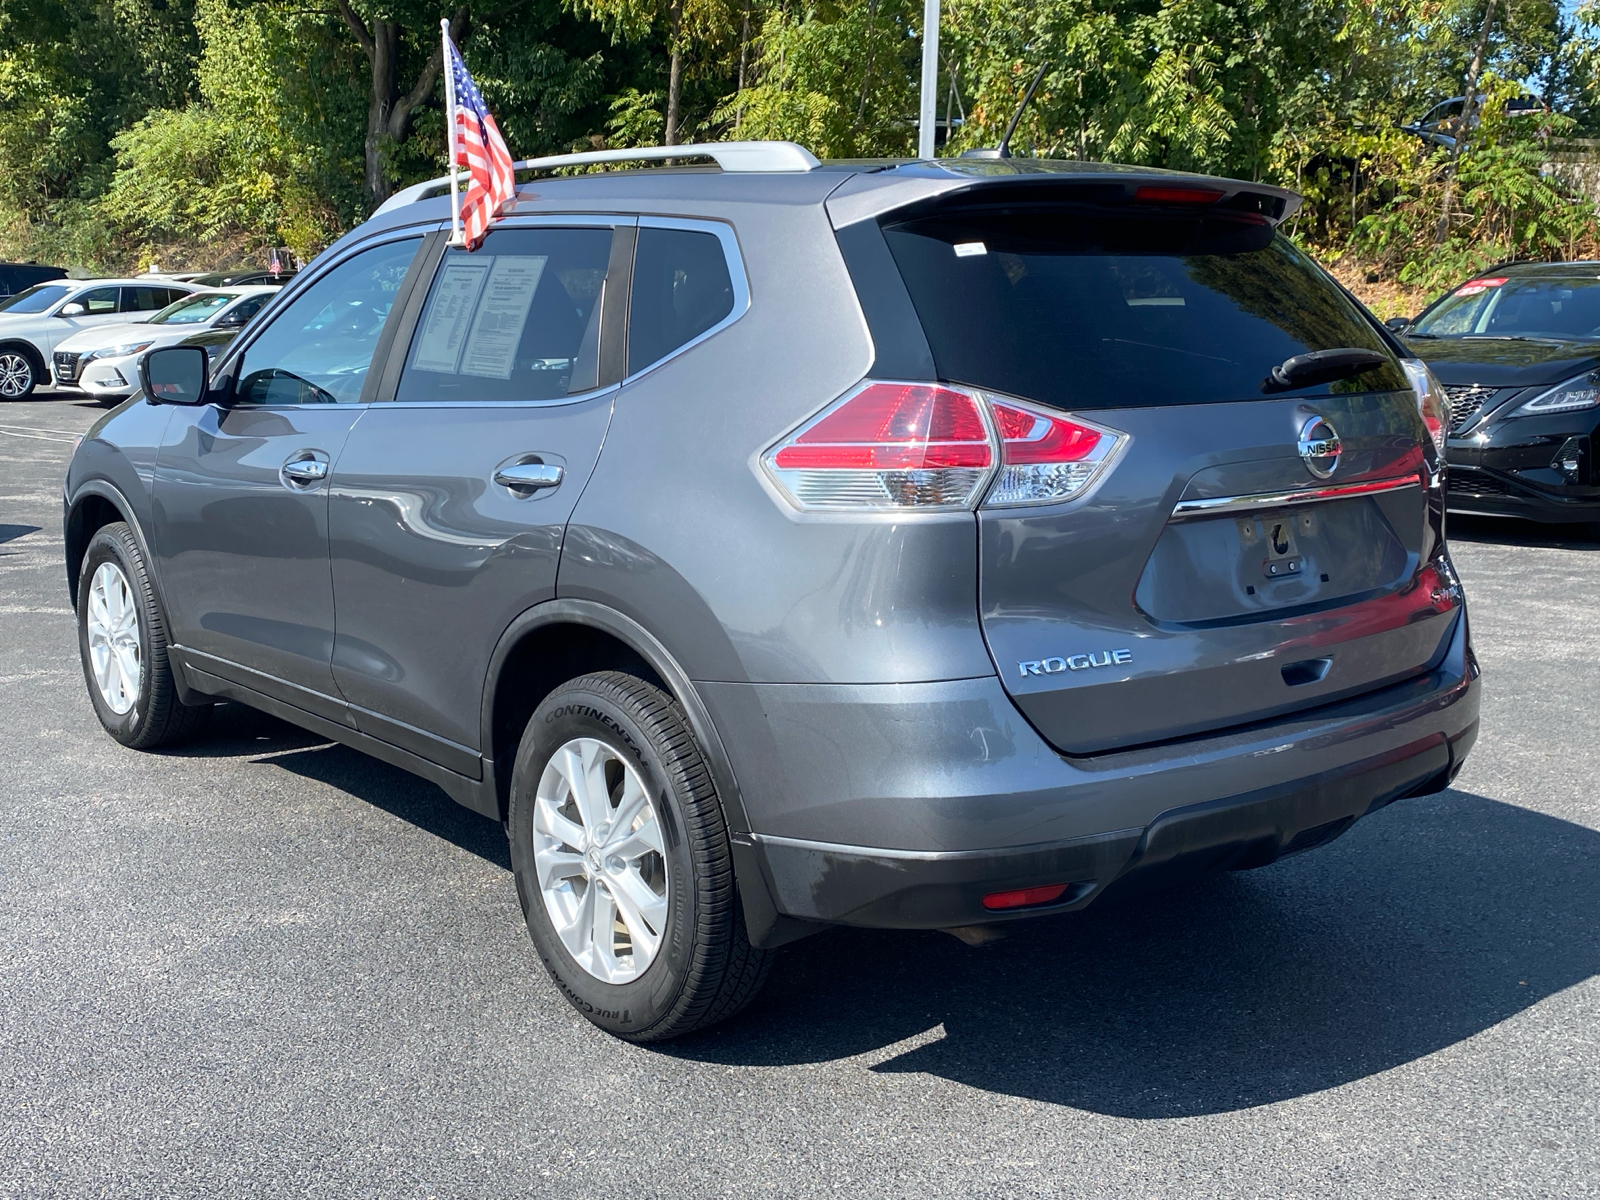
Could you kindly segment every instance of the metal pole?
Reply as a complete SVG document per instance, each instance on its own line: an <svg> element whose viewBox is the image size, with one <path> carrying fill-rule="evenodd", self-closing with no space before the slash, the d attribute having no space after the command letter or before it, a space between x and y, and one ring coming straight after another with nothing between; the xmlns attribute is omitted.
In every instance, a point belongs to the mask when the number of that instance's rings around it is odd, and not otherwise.
<svg viewBox="0 0 1600 1200"><path fill-rule="evenodd" d="M936 108L939 85L938 63L940 0L924 0L924 24L920 97L920 113L918 158L931 159L935 157Z"/></svg>
<svg viewBox="0 0 1600 1200"><path fill-rule="evenodd" d="M450 51L449 20L444 17L441 22L443 65L447 107L447 147L451 193L452 229L449 244L455 246L464 245L464 238L461 226L459 185L457 173L457 147L458 127L456 119L456 104Z"/></svg>

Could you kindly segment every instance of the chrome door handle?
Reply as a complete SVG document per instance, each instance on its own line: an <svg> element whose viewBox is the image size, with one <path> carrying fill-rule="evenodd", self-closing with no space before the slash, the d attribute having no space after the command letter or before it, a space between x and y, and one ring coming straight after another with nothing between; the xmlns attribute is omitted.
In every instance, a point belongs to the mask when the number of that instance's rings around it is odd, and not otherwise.
<svg viewBox="0 0 1600 1200"><path fill-rule="evenodd" d="M282 468L282 474L289 480L302 485L309 485L317 483L325 479L329 471L329 463L311 458L302 458L286 462Z"/></svg>
<svg viewBox="0 0 1600 1200"><path fill-rule="evenodd" d="M497 469L493 476L494 482L518 492L529 494L542 489L554 488L562 482L565 470L559 465L536 462L507 465Z"/></svg>

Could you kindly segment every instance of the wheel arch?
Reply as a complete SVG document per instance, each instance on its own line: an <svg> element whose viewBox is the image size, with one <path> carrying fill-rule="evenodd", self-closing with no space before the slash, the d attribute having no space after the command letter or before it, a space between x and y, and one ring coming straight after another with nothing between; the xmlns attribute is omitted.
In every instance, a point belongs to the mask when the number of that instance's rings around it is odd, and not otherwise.
<svg viewBox="0 0 1600 1200"><path fill-rule="evenodd" d="M688 675L655 636L631 618L598 602L576 599L554 599L520 614L504 631L490 659L484 690L481 721L483 753L504 815L515 754L528 718L543 698L563 682L590 671L616 669L640 675L671 695L683 708L711 769L732 834L749 832L735 776L710 715Z"/></svg>
<svg viewBox="0 0 1600 1200"><path fill-rule="evenodd" d="M96 531L106 525L121 521L129 525L143 559L164 615L168 611L156 562L144 530L132 506L121 490L105 479L95 478L86 481L77 488L67 503L63 532L69 598L76 609L82 561L89 543Z"/></svg>
<svg viewBox="0 0 1600 1200"><path fill-rule="evenodd" d="M545 696L566 680L594 670L621 669L649 678L678 701L707 760L728 827L747 935L753 946L767 949L815 932L823 926L780 915L751 829L735 774L710 714L688 675L662 643L638 622L597 601L557 598L523 612L505 629L490 659L483 694L480 731L486 785L493 788L503 823L507 812L511 771L526 721Z"/></svg>

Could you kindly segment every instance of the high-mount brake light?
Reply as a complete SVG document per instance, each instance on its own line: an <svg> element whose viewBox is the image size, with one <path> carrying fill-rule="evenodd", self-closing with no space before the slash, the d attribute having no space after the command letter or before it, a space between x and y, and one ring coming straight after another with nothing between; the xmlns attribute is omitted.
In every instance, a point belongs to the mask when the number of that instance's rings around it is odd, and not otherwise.
<svg viewBox="0 0 1600 1200"><path fill-rule="evenodd" d="M994 454L991 436L977 397L967 391L931 384L867 382L765 455L765 463L774 478L800 508L820 510L863 509L956 509L969 507L993 470Z"/></svg>
<svg viewBox="0 0 1600 1200"><path fill-rule="evenodd" d="M1126 437L1117 432L1007 398L937 384L867 381L766 452L762 461L770 476L798 508L814 511L917 511L971 509L987 491L984 508L1061 502L1080 494L1105 466Z"/></svg>
<svg viewBox="0 0 1600 1200"><path fill-rule="evenodd" d="M1124 438L1119 433L1045 410L1027 407L1010 400L990 399L991 409L1002 440L1001 470L984 503L985 508L1060 502L1079 494L1102 469Z"/></svg>
<svg viewBox="0 0 1600 1200"><path fill-rule="evenodd" d="M1152 185L1142 185L1135 189L1134 199L1139 202L1149 203L1191 205L1210 205L1221 199L1225 193L1219 190L1202 188Z"/></svg>

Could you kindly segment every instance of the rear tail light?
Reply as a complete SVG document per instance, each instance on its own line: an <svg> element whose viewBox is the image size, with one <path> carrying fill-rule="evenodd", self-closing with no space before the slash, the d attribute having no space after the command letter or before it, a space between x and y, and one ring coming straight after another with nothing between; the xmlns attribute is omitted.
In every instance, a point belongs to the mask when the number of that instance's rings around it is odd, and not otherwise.
<svg viewBox="0 0 1600 1200"><path fill-rule="evenodd" d="M908 510L969 510L988 492L984 507L1060 502L1083 492L1125 438L1122 434L1020 403L944 385L867 381L766 452L762 461L773 479L798 508L815 511Z"/></svg>
<svg viewBox="0 0 1600 1200"><path fill-rule="evenodd" d="M1444 457L1449 429L1449 411L1443 387L1424 363L1416 359L1401 359L1400 363L1412 385L1417 397L1420 415L1441 459Z"/></svg>
<svg viewBox="0 0 1600 1200"><path fill-rule="evenodd" d="M1119 434L1086 423L1011 402L990 401L1002 447L1002 469L985 502L986 507L1060 502L1080 493L1097 474L1122 439Z"/></svg>

